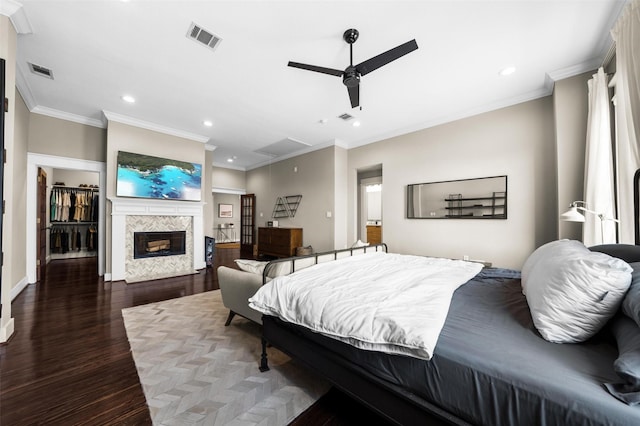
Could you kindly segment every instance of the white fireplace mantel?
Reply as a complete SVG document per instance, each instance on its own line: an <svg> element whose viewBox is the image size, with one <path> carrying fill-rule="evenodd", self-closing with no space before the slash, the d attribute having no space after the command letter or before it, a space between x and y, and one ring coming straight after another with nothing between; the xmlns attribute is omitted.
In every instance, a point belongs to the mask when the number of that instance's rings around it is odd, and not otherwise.
<svg viewBox="0 0 640 426"><path fill-rule="evenodd" d="M206 267L204 256L204 237L203 212L204 202L179 201L144 199L137 199L110 197L112 219L111 224L112 238L111 243L112 281L122 280L126 279L126 252L123 248L126 244L126 216L180 216L192 218L193 240L193 265L194 271Z"/></svg>

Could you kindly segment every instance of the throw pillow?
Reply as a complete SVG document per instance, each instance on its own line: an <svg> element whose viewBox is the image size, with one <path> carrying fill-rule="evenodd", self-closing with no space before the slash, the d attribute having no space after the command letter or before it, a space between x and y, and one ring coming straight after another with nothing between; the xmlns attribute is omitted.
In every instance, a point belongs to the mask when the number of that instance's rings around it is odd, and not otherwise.
<svg viewBox="0 0 640 426"><path fill-rule="evenodd" d="M640 403L640 329L634 321L627 317L619 315L612 321L611 328L617 344L619 352L619 356L614 363L614 370L622 380L622 383L605 383L604 386L613 396L630 405L635 405Z"/></svg>
<svg viewBox="0 0 640 426"><path fill-rule="evenodd" d="M533 253L523 266L522 281L534 324L544 339L556 343L573 343L585 341L597 333L617 311L631 282L631 268L626 262L602 253L592 252L579 241L559 240L542 246Z"/></svg>
<svg viewBox="0 0 640 426"><path fill-rule="evenodd" d="M246 272L262 275L265 267L268 262L252 260L248 259L236 259L235 262L240 269Z"/></svg>
<svg viewBox="0 0 640 426"><path fill-rule="evenodd" d="M640 262L636 262L629 265L633 268L631 284L629 289L622 302L622 312L635 321L636 325L640 326Z"/></svg>

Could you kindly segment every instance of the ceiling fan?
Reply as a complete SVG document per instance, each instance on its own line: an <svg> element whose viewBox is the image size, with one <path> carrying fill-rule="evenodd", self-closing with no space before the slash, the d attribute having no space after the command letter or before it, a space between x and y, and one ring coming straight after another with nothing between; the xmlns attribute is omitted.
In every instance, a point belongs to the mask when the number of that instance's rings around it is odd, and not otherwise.
<svg viewBox="0 0 640 426"><path fill-rule="evenodd" d="M343 33L343 38L350 46L350 64L344 71L340 70L311 65L289 61L288 66L321 73L342 77L343 83L347 88L352 108L359 106L359 91L360 77L365 75L419 48L415 39L400 45L365 61L357 65L353 66L353 45L358 38L359 34L358 30L354 29L348 29Z"/></svg>

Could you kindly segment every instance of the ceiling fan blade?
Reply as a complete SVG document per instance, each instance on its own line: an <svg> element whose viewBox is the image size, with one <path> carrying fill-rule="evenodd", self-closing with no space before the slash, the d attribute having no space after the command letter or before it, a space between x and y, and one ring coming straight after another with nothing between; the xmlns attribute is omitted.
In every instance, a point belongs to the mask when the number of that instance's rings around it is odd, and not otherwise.
<svg viewBox="0 0 640 426"><path fill-rule="evenodd" d="M414 39L367 60L357 65L356 69L361 75L365 75L419 48L415 39Z"/></svg>
<svg viewBox="0 0 640 426"><path fill-rule="evenodd" d="M347 87L350 100L352 108L359 106L359 85L356 85L352 87Z"/></svg>
<svg viewBox="0 0 640 426"><path fill-rule="evenodd" d="M316 72L332 75L340 77L343 75L343 71L341 70L332 69L323 67L293 62L289 61L288 66Z"/></svg>

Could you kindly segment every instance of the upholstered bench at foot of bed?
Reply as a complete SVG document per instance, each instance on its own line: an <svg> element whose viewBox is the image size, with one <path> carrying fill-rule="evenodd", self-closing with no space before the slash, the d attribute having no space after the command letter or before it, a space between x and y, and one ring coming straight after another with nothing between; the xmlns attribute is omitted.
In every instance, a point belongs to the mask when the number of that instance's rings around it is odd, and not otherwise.
<svg viewBox="0 0 640 426"><path fill-rule="evenodd" d="M250 308L248 304L248 299L253 296L258 289L262 284L262 275L247 272L223 266L220 266L217 271L219 285L224 306L230 310L228 318L225 324L227 327L236 314L242 316L259 324L262 324L261 313Z"/></svg>

